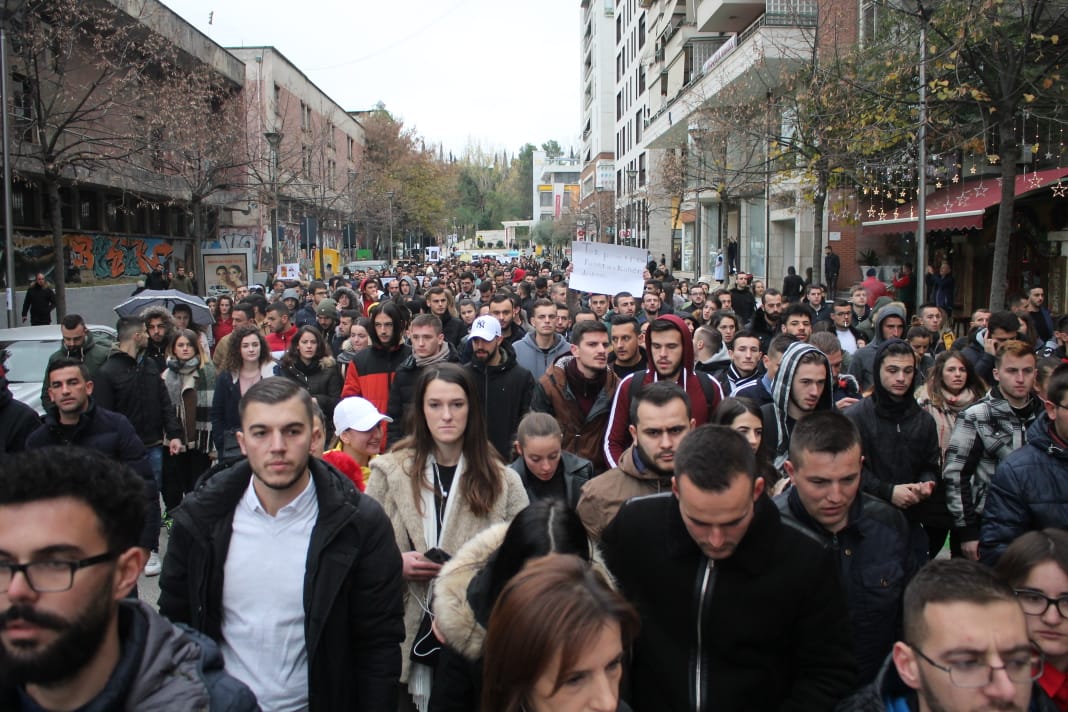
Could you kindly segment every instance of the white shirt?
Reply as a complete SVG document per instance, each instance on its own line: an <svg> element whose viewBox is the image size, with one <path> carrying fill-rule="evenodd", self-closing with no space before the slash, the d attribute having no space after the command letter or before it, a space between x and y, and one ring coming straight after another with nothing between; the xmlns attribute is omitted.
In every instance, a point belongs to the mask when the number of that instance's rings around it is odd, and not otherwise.
<svg viewBox="0 0 1068 712"><path fill-rule="evenodd" d="M315 487L310 478L306 489L272 518L260 503L251 478L249 486L234 512L232 535L224 568L222 635L221 648L227 672L249 686L265 712L296 712L308 709L308 671L303 593L307 555L312 531L318 516L318 505Z"/></svg>
<svg viewBox="0 0 1068 712"><path fill-rule="evenodd" d="M840 343L842 351L849 354L853 354L857 349L857 343L854 335L849 329L843 330L836 329L835 333Z"/></svg>

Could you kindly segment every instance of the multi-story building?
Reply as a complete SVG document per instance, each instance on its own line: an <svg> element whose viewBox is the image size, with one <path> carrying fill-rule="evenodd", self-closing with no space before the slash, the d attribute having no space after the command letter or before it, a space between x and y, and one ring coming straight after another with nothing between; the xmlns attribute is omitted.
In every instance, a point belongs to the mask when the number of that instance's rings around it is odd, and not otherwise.
<svg viewBox="0 0 1068 712"><path fill-rule="evenodd" d="M533 181L532 190L534 221L551 220L558 220L565 217L574 217L578 214L581 165L577 158L561 157L551 158L543 151L536 149L533 153Z"/></svg>
<svg viewBox="0 0 1068 712"><path fill-rule="evenodd" d="M581 0L582 39L581 44L581 117L582 121L580 195L578 220L580 224L579 239L612 243L615 237L615 121L614 106L615 78L614 73L616 0Z"/></svg>
<svg viewBox="0 0 1068 712"><path fill-rule="evenodd" d="M689 3L673 0L645 1L651 15L650 28L654 36L647 58L649 74L658 77L650 102L645 138L647 147L674 152L679 203L673 254L680 254L679 265L686 272L710 273L718 255L737 269L778 278L790 266L803 267L812 264L813 216L798 179L789 172L773 172L766 145L743 127L709 126L702 116L709 106L721 107L772 97L782 91L787 79L812 58L817 18L816 0L699 0ZM789 130L789 117L780 117L783 130Z"/></svg>
<svg viewBox="0 0 1068 712"><path fill-rule="evenodd" d="M253 248L258 272L269 272L275 263L273 250L278 249L277 263L293 263L307 258L311 247L339 250L344 233L355 230L357 219L357 169L365 142L363 128L354 116L342 108L274 47L228 48L244 65L244 84L248 114L248 138L254 162L248 173L250 194L255 210L229 212L230 218L221 225L215 246ZM278 227L272 236L272 218ZM358 241L366 236L354 235Z"/></svg>

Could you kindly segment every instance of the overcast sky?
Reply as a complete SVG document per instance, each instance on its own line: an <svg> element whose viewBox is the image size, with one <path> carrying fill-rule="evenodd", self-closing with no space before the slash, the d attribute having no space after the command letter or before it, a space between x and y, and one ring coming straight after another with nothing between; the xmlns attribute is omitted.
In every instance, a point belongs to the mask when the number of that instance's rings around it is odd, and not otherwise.
<svg viewBox="0 0 1068 712"><path fill-rule="evenodd" d="M567 150L573 145L578 153L580 0L446 0L305 0L298 2L275 0L162 0L172 9L223 47L273 45L344 109L368 109L379 101L431 143L441 143L458 154L472 140L487 149L517 150L521 145L555 139Z"/></svg>

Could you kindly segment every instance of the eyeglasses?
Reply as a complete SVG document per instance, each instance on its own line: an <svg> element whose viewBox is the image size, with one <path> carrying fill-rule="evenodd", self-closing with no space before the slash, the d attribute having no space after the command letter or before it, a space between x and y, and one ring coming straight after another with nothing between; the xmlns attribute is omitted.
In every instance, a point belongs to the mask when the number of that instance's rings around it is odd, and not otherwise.
<svg viewBox="0 0 1068 712"><path fill-rule="evenodd" d="M1003 666L993 666L975 659L955 661L947 665L939 664L926 655L916 646L908 644L916 653L921 658L933 667L948 674L952 685L959 688L970 689L985 687L992 682L995 669L1004 671L1009 680L1015 684L1028 684L1042 676L1044 660L1042 652L1035 646L1008 654L1002 654Z"/></svg>
<svg viewBox="0 0 1068 712"><path fill-rule="evenodd" d="M1068 410L1068 405L1063 405L1058 403L1054 403L1055 407L1058 408Z"/></svg>
<svg viewBox="0 0 1068 712"><path fill-rule="evenodd" d="M118 556L118 552L107 552L99 555L76 561L53 560L32 562L26 564L0 563L0 593L7 593L16 573L22 573L33 592L42 593L63 592L72 588L75 574L80 569L113 560Z"/></svg>
<svg viewBox="0 0 1068 712"><path fill-rule="evenodd" d="M1026 615L1041 616L1045 614L1051 605L1056 606L1058 612L1062 618L1068 619L1068 596L1057 598L1051 598L1034 589L1015 589L1014 592L1023 611ZM1065 407L1058 404L1057 407Z"/></svg>

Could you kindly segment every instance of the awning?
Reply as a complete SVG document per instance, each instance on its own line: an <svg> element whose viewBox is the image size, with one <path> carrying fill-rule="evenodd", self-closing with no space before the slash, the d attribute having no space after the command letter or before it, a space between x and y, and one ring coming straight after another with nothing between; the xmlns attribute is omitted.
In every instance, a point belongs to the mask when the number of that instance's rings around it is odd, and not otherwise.
<svg viewBox="0 0 1068 712"><path fill-rule="evenodd" d="M678 222L682 224L696 223L696 210L685 210L680 212Z"/></svg>
<svg viewBox="0 0 1068 712"><path fill-rule="evenodd" d="M985 210L1000 203L1001 195L1001 178L984 178L955 184L930 194L926 198L926 232L965 230L982 228ZM867 214L871 220L862 223L864 233L871 235L915 232L918 224L918 200L889 210L869 208ZM1057 168L1017 175L1015 179L1015 194L1017 198L1050 187L1068 175L1068 168Z"/></svg>

